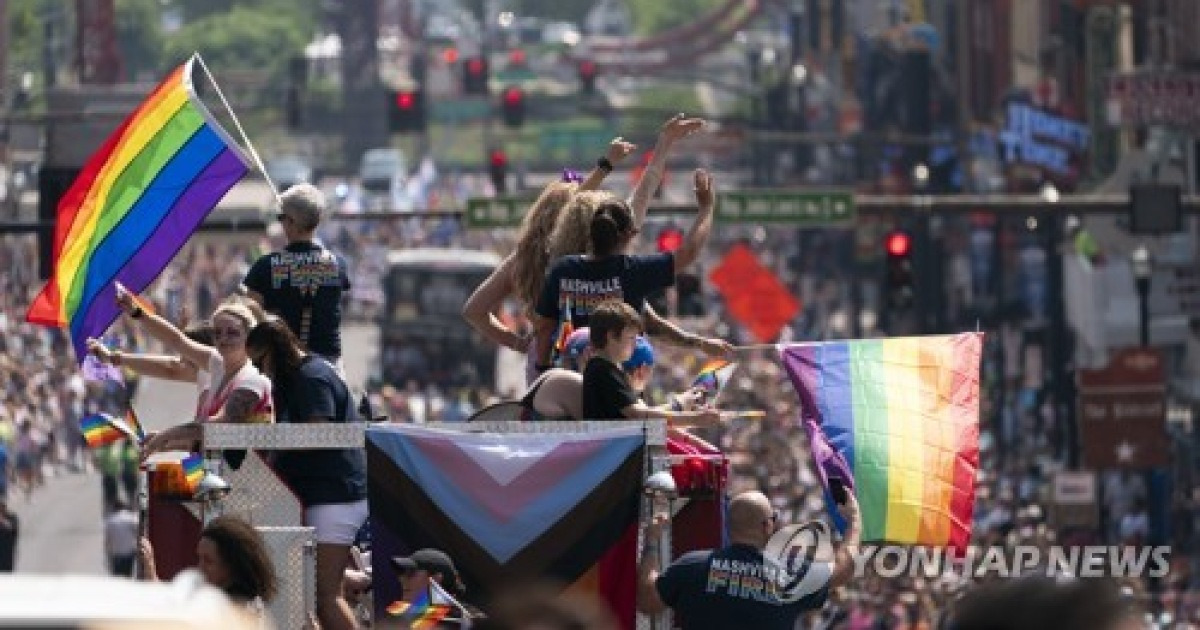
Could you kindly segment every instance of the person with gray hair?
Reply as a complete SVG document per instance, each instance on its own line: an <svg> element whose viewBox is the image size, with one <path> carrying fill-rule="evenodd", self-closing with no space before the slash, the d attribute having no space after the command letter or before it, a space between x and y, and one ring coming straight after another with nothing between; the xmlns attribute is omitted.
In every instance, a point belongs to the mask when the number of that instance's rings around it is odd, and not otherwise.
<svg viewBox="0 0 1200 630"><path fill-rule="evenodd" d="M345 260L315 240L315 233L327 208L324 193L313 185L305 183L290 187L279 196L279 219L288 242L284 249L264 255L252 265L243 282L247 295L268 311L282 318L308 351L321 356L338 366L342 352L340 332L342 312L342 297L351 287Z"/></svg>

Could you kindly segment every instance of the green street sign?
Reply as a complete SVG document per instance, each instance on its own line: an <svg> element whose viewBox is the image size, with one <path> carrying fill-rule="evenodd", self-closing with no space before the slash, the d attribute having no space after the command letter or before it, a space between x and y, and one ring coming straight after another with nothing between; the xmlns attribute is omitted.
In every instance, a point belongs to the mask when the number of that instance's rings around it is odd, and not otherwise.
<svg viewBox="0 0 1200 630"><path fill-rule="evenodd" d="M827 226L852 222L856 216L853 193L848 191L830 191L806 192L782 191L753 191L724 193L720 195L716 216L718 221L737 223L778 223L815 226Z"/></svg>
<svg viewBox="0 0 1200 630"><path fill-rule="evenodd" d="M468 200L465 216L465 224L468 229L506 228L519 226L527 209L533 204L534 199L525 197L499 197L495 198L472 198Z"/></svg>
<svg viewBox="0 0 1200 630"><path fill-rule="evenodd" d="M491 113L491 105L485 98L464 98L456 100L445 100L437 102L429 110L433 121L443 123L454 123L487 118Z"/></svg>

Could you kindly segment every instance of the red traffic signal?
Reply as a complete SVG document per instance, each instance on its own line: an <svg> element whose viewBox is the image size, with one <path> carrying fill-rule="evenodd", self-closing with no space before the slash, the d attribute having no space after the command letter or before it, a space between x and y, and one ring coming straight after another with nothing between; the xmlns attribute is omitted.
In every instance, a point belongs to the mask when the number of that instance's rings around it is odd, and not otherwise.
<svg viewBox="0 0 1200 630"><path fill-rule="evenodd" d="M503 113L503 118L506 125L513 128L519 127L523 124L525 115L525 107L524 94L522 89L517 87L509 87L503 92L501 102Z"/></svg>
<svg viewBox="0 0 1200 630"><path fill-rule="evenodd" d="M419 132L425 130L426 124L422 92L418 90L401 90L388 93L388 118L389 130L393 132Z"/></svg>
<svg viewBox="0 0 1200 630"><path fill-rule="evenodd" d="M414 108L416 100L413 93L405 91L397 93L396 98L396 104L399 109L404 110L411 110Z"/></svg>
<svg viewBox="0 0 1200 630"><path fill-rule="evenodd" d="M669 227L663 229L659 234L656 242L658 251L662 253L674 252L680 248L683 242L683 233L678 229L673 227Z"/></svg>
<svg viewBox="0 0 1200 630"><path fill-rule="evenodd" d="M888 234L885 241L885 248L888 255L894 257L907 257L911 252L911 238L907 233L897 230Z"/></svg>
<svg viewBox="0 0 1200 630"><path fill-rule="evenodd" d="M490 164L494 167L503 167L507 165L507 158L506 153L502 150L497 149L491 152L490 157Z"/></svg>
<svg viewBox="0 0 1200 630"><path fill-rule="evenodd" d="M580 82L583 92L589 94L594 92L597 70L596 64L590 60L581 60L578 64L577 68Z"/></svg>
<svg viewBox="0 0 1200 630"><path fill-rule="evenodd" d="M488 94L488 65L486 60L482 57L471 57L464 62L462 66L463 76L463 92L466 94Z"/></svg>
<svg viewBox="0 0 1200 630"><path fill-rule="evenodd" d="M520 88L513 87L506 90L503 96L505 106L510 107L519 106L523 99L523 93Z"/></svg>
<svg viewBox="0 0 1200 630"><path fill-rule="evenodd" d="M509 61L511 65L518 66L524 66L526 62L526 54L523 49L516 48L518 49L512 49L509 54Z"/></svg>

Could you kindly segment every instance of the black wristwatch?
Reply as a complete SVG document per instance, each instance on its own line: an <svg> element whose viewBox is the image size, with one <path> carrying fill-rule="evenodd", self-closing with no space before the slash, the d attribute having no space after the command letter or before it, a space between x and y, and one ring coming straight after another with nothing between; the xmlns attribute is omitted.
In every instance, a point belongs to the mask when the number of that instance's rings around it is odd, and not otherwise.
<svg viewBox="0 0 1200 630"><path fill-rule="evenodd" d="M611 173L614 169L614 167L610 160L606 157L600 157L596 163L597 168L603 170L607 173Z"/></svg>

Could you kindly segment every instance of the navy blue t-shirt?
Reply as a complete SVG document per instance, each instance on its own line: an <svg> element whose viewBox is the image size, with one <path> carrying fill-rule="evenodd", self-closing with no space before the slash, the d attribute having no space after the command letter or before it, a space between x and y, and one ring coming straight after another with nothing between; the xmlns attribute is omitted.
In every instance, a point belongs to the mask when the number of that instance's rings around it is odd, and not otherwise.
<svg viewBox="0 0 1200 630"><path fill-rule="evenodd" d="M261 257L252 265L243 282L246 287L262 296L264 309L280 316L311 352L334 358L341 356L340 324L342 295L351 288L345 259L310 241L288 244L283 251L270 253Z"/></svg>
<svg viewBox="0 0 1200 630"><path fill-rule="evenodd" d="M735 544L721 549L691 552L677 559L655 582L661 600L673 609L678 624L684 630L727 630L731 628L753 628L757 630L792 630L799 615L822 607L828 595L828 585L794 602L780 601L776 567L765 562L761 552L754 547Z"/></svg>
<svg viewBox="0 0 1200 630"><path fill-rule="evenodd" d="M550 266L535 312L546 318L562 321L569 312L573 327L577 329L588 325L588 318L598 303L613 300L622 300L641 313L647 296L673 285L675 277L674 256L671 252L649 255L617 255L595 260L581 255L565 256Z"/></svg>
<svg viewBox="0 0 1200 630"><path fill-rule="evenodd" d="M273 467L306 506L352 502L366 498L366 469L365 452L361 449L322 449L312 450L279 451ZM356 422L356 416L348 388L333 366L323 359L310 355L304 359L298 374L284 387L273 390L282 394L282 400L277 400L276 411L277 422L305 423L314 417L328 418L328 422Z"/></svg>

